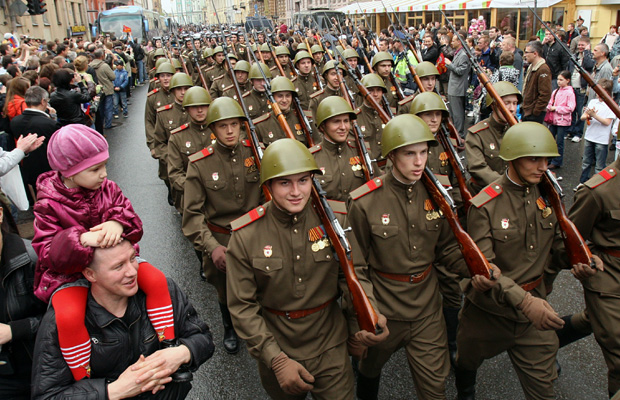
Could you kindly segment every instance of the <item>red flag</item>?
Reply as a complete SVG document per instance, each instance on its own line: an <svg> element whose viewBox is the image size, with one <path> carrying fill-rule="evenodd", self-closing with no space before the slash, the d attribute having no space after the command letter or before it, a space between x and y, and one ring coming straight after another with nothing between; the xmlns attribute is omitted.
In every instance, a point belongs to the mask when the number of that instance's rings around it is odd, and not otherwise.
<svg viewBox="0 0 620 400"><path fill-rule="evenodd" d="M131 33L132 29L131 31L131 28L125 25L123 25L123 32L126 33Z"/></svg>
<svg viewBox="0 0 620 400"><path fill-rule="evenodd" d="M445 58L443 53L440 53L440 54L437 60L436 66L439 73L442 74L447 72L447 70L445 62Z"/></svg>

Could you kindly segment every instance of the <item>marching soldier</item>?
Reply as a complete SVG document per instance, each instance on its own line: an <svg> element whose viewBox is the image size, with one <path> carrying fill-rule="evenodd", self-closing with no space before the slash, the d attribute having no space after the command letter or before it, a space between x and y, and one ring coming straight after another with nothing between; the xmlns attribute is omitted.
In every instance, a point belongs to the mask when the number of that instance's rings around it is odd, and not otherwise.
<svg viewBox="0 0 620 400"><path fill-rule="evenodd" d="M153 63L152 61L153 66L149 71L149 79L153 78L155 74L156 70L156 62L160 59L165 58L165 54L164 49L160 48L157 49L152 52L153 56L152 57L153 61Z"/></svg>
<svg viewBox="0 0 620 400"><path fill-rule="evenodd" d="M314 156L323 174L318 178L322 187L326 192L329 199L341 201L346 201L351 192L366 182L355 140L350 137L352 126L351 120L356 119L356 114L342 97L331 96L322 101L318 108L315 121L316 125L323 136L321 143L310 149Z"/></svg>
<svg viewBox="0 0 620 400"><path fill-rule="evenodd" d="M234 231L227 254L228 280L228 302L235 326L241 337L246 340L250 354L257 359L261 382L268 395L274 399L305 398L308 391L317 399L354 399L354 377L347 349L347 322L337 300L341 293L348 294L348 289L331 246L310 198L313 174L321 173L310 153L301 143L291 139L281 139L267 148L262 161L261 183L267 187L272 195L272 200L233 222ZM381 337L367 332L351 332L365 341L380 342L389 332L385 329ZM357 269L363 267L354 253L352 258ZM359 248L350 236L353 252ZM346 213L345 205L339 204L337 210ZM384 317L379 315L379 326L384 327ZM372 294L368 293L370 302L375 303ZM359 279L366 288L369 282Z"/></svg>
<svg viewBox="0 0 620 400"><path fill-rule="evenodd" d="M249 80L250 63L244 60L239 60L233 68L235 77L240 88L241 93L245 93L251 89L251 83ZM234 87L234 83L231 82L231 85L224 88L222 96L234 98L237 101L237 94Z"/></svg>
<svg viewBox="0 0 620 400"><path fill-rule="evenodd" d="M472 195L476 194L484 187L497 179L504 174L507 164L499 155L501 144L505 133L509 127L500 110L491 96L487 93L486 104L493 110L490 117L469 128L465 141L466 158L468 162L468 170L471 176L468 182L468 187ZM518 89L510 82L501 81L492 85L495 89L508 109L515 115L518 106L522 101L522 96Z"/></svg>
<svg viewBox="0 0 620 400"><path fill-rule="evenodd" d="M440 75L435 65L427 61L423 61L423 62L415 66L415 70L424 88L425 92L436 92L435 88L439 75ZM414 94L405 98L398 102L398 115L405 114L410 112L412 100L421 92L419 88Z"/></svg>
<svg viewBox="0 0 620 400"><path fill-rule="evenodd" d="M246 45L239 42L239 36L237 32L232 32L231 39L234 50L239 60L246 60L247 58L247 49Z"/></svg>
<svg viewBox="0 0 620 400"><path fill-rule="evenodd" d="M271 52L268 44L263 42L260 46L260 51L262 58L263 62L268 66L270 70L275 67L275 63L272 57L272 53ZM257 59L261 60L261 56Z"/></svg>
<svg viewBox="0 0 620 400"><path fill-rule="evenodd" d="M208 282L215 286L224 327L223 345L226 352L233 354L238 351L238 338L233 327L226 302L227 247L230 239L231 222L258 206L261 200L258 169L248 142L240 140L241 127L245 117L240 105L232 99L223 97L214 100L209 108L206 123L216 138L216 143L190 156L184 189L185 191L182 229L186 237L193 243L196 250L203 253L203 266Z"/></svg>
<svg viewBox="0 0 620 400"><path fill-rule="evenodd" d="M391 81L390 78L390 73L394 63L392 55L387 52L379 52L372 58L372 67L376 74L378 74L384 81L385 85L388 89L386 93L386 97L390 107L397 108L399 99L398 100L397 89Z"/></svg>
<svg viewBox="0 0 620 400"><path fill-rule="evenodd" d="M320 90L320 85L312 71L313 65L315 62L311 55L307 52L302 50L295 55L294 64L299 73L294 83L301 105L304 110L309 110L310 102L310 96L314 93Z"/></svg>
<svg viewBox="0 0 620 400"><path fill-rule="evenodd" d="M152 76L150 76L148 90L150 92L159 86L158 78L156 72L160 65L164 63L165 62L169 62L169 60L165 58L160 58L156 61L155 66L155 72L154 70Z"/></svg>
<svg viewBox="0 0 620 400"><path fill-rule="evenodd" d="M285 77L293 81L296 77L296 74L292 71L290 63L290 53L289 49L285 46L277 46L275 49L275 54L285 74ZM275 71L273 68L272 72L274 76L281 75L279 70L276 65Z"/></svg>
<svg viewBox="0 0 620 400"><path fill-rule="evenodd" d="M214 65L204 68L203 73L208 88L210 88L212 83L215 78L227 73L227 71L224 65L225 63L225 57L222 46L218 46L213 49L212 56L214 60Z"/></svg>
<svg viewBox="0 0 620 400"><path fill-rule="evenodd" d="M310 109L314 118L316 119L317 110L321 102L326 98L332 96L336 96L340 97L344 95L341 91L340 84L340 75L336 68L340 68L342 75L346 77L346 72L344 66L336 61L331 60L325 64L322 71L322 76L326 84L324 88L310 95Z"/></svg>
<svg viewBox="0 0 620 400"><path fill-rule="evenodd" d="M146 65L147 71L151 71L155 66L156 58L154 57L159 56L166 56L163 52L162 43L162 41L160 37L154 37L153 40L155 47L155 49L148 53L147 56ZM161 53L157 51L161 49Z"/></svg>
<svg viewBox="0 0 620 400"><path fill-rule="evenodd" d="M250 90L243 94L248 113L251 119L254 119L269 112L271 109L269 105L265 90L265 82L264 77L271 78L271 73L267 65L259 62L260 63L255 63L250 67L249 77L252 87ZM262 68L263 73L258 69Z"/></svg>
<svg viewBox="0 0 620 400"><path fill-rule="evenodd" d="M369 104L367 100L364 100L361 106L356 109L357 121L359 127L364 136L365 141L370 145L371 158L376 159L381 156L381 143L384 125L377 111ZM367 89L374 100L380 105L384 107L383 96L387 90L383 81L377 74L369 74L363 77L362 82Z"/></svg>
<svg viewBox="0 0 620 400"><path fill-rule="evenodd" d="M316 45L311 46L311 53L314 60L318 68L321 69L325 64L326 63L324 55L325 55L325 51L323 49L320 45L316 44Z"/></svg>
<svg viewBox="0 0 620 400"><path fill-rule="evenodd" d="M357 74L357 78L361 80L362 76L358 68L359 56L355 49L349 48L343 51L342 54L347 62ZM353 94L353 98L360 104L363 102L358 98L359 90L357 86L353 77L349 75L348 70L347 73L344 77L345 84L349 90Z"/></svg>
<svg viewBox="0 0 620 400"><path fill-rule="evenodd" d="M212 98L217 98L221 97L225 89L232 85L232 81L228 72L228 65L225 61L223 62L226 73L218 77L214 78L210 87L209 92ZM233 67L233 72L237 62L237 57L233 54L229 54L228 56Z"/></svg>
<svg viewBox="0 0 620 400"><path fill-rule="evenodd" d="M213 49L210 47L206 47L203 52L203 59L205 60L205 64L201 67L203 69L203 73L207 69L215 64L215 62L213 59Z"/></svg>

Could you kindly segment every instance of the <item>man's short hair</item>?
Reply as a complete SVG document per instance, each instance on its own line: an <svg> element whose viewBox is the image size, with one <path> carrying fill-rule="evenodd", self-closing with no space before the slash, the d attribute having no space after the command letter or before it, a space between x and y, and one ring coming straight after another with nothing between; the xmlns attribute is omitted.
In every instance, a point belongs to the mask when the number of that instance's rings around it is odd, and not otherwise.
<svg viewBox="0 0 620 400"><path fill-rule="evenodd" d="M102 59L104 55L104 51L102 49L98 49L94 51L94 58L97 59Z"/></svg>
<svg viewBox="0 0 620 400"><path fill-rule="evenodd" d="M511 37L516 39L516 31L509 29L507 29L504 34L504 35L508 35L511 36Z"/></svg>
<svg viewBox="0 0 620 400"><path fill-rule="evenodd" d="M536 52L539 57L542 57L543 52L542 51L542 44L538 41L531 41L527 43L526 47L530 47L530 49L534 52Z"/></svg>
<svg viewBox="0 0 620 400"><path fill-rule="evenodd" d="M510 36L511 37L507 37L503 38L503 43L507 44L512 47L515 47L516 43L516 42L515 38Z"/></svg>
<svg viewBox="0 0 620 400"><path fill-rule="evenodd" d="M585 33L583 32L588 33L588 28L584 26L582 26L581 28L580 26L579 33L583 35Z"/></svg>
<svg viewBox="0 0 620 400"><path fill-rule="evenodd" d="M500 66L513 65L514 63L514 53L513 53L509 51L506 51L502 52L499 58L499 64Z"/></svg>
<svg viewBox="0 0 620 400"><path fill-rule="evenodd" d="M602 88L611 96L612 95L613 81L608 79L600 79L597 83Z"/></svg>
<svg viewBox="0 0 620 400"><path fill-rule="evenodd" d="M609 53L609 48L607 44L603 43L600 43L596 45L597 48L598 46L600 50L607 56Z"/></svg>
<svg viewBox="0 0 620 400"><path fill-rule="evenodd" d="M27 106L30 107L41 105L42 101L45 99L49 99L49 94L46 90L39 86L31 86L25 93L24 99Z"/></svg>
<svg viewBox="0 0 620 400"><path fill-rule="evenodd" d="M578 41L579 42L590 43L590 38L588 37L580 37Z"/></svg>

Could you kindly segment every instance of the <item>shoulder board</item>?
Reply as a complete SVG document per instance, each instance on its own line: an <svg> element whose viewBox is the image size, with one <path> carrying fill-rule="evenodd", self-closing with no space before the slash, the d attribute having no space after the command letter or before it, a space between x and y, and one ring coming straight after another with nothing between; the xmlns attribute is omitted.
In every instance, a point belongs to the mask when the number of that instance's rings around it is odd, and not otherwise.
<svg viewBox="0 0 620 400"><path fill-rule="evenodd" d="M248 91L244 93L243 92L242 97L244 97L244 98L250 95L251 91Z"/></svg>
<svg viewBox="0 0 620 400"><path fill-rule="evenodd" d="M356 189L351 192L350 194L353 200L356 200L360 198L377 189L383 185L383 181L379 178L374 179L367 182L363 185Z"/></svg>
<svg viewBox="0 0 620 400"><path fill-rule="evenodd" d="M315 154L316 153L322 149L322 146L319 144L318 144L310 148L309 149L309 150L311 154Z"/></svg>
<svg viewBox="0 0 620 400"><path fill-rule="evenodd" d="M272 71L276 69L278 67L275 65L269 69L271 70L269 71Z"/></svg>
<svg viewBox="0 0 620 400"><path fill-rule="evenodd" d="M258 117L252 120L252 121L255 125L265 121L269 119L270 115L270 113L266 113L261 116Z"/></svg>
<svg viewBox="0 0 620 400"><path fill-rule="evenodd" d="M214 64L213 66L211 66L205 69L205 71L209 71L215 68Z"/></svg>
<svg viewBox="0 0 620 400"><path fill-rule="evenodd" d="M313 119L313 115L311 110L303 110L304 113L307 118L312 119Z"/></svg>
<svg viewBox="0 0 620 400"><path fill-rule="evenodd" d="M355 114L359 115L361 112L361 107L359 107L354 110Z"/></svg>
<svg viewBox="0 0 620 400"><path fill-rule="evenodd" d="M222 89L223 92L227 91L233 88L234 87L234 83L233 85L231 85Z"/></svg>
<svg viewBox="0 0 620 400"><path fill-rule="evenodd" d="M396 115L397 113L397 108L393 107L390 107L390 109L393 115Z"/></svg>
<svg viewBox="0 0 620 400"><path fill-rule="evenodd" d="M205 148L193 154L188 157L189 161L192 162L192 163L211 155L214 153L214 149L210 146L210 147Z"/></svg>
<svg viewBox="0 0 620 400"><path fill-rule="evenodd" d="M150 83L155 82L159 79L156 77L153 78L149 80Z"/></svg>
<svg viewBox="0 0 620 400"><path fill-rule="evenodd" d="M160 91L160 88L156 88L154 89L147 94L147 97L152 95Z"/></svg>
<svg viewBox="0 0 620 400"><path fill-rule="evenodd" d="M263 206L259 206L235 220L231 222L231 227L234 232L244 227L261 218L265 215L265 209Z"/></svg>
<svg viewBox="0 0 620 400"><path fill-rule="evenodd" d="M471 202L475 207L479 208L493 199L499 196L503 192L503 188L498 184L494 183L489 185L480 191L476 196L472 198Z"/></svg>
<svg viewBox="0 0 620 400"><path fill-rule="evenodd" d="M182 131L188 128L191 125L188 123L186 123L171 131L170 132L171 136L172 135Z"/></svg>
<svg viewBox="0 0 620 400"><path fill-rule="evenodd" d="M416 95L413 95L406 97L398 102L398 105L402 106L403 105L408 103L412 101L415 96Z"/></svg>
<svg viewBox="0 0 620 400"><path fill-rule="evenodd" d="M244 140L242 140L242 142L243 146L248 147L252 147L252 145L250 141L251 140L246 139Z"/></svg>
<svg viewBox="0 0 620 400"><path fill-rule="evenodd" d="M613 168L608 168L603 170L599 173L595 175L586 182L585 185L590 188L595 188L608 181L612 179L617 175L617 171Z"/></svg>
<svg viewBox="0 0 620 400"><path fill-rule="evenodd" d="M488 128L488 123L484 120L470 127L468 130L471 133L477 133L487 128Z"/></svg>
<svg viewBox="0 0 620 400"><path fill-rule="evenodd" d="M223 75L221 75L216 77L212 80L215 81L221 79L225 76Z"/></svg>
<svg viewBox="0 0 620 400"><path fill-rule="evenodd" d="M310 95L310 98L314 98L324 93L325 91L325 89L322 89Z"/></svg>
<svg viewBox="0 0 620 400"><path fill-rule="evenodd" d="M297 80L297 76L293 76L295 77L289 78L291 82L295 82Z"/></svg>
<svg viewBox="0 0 620 400"><path fill-rule="evenodd" d="M173 104L172 103L170 104L159 107L156 111L157 112L161 112L167 110L169 110L173 108Z"/></svg>
<svg viewBox="0 0 620 400"><path fill-rule="evenodd" d="M452 186L448 176L446 175L438 174L434 174L435 176L442 185L447 188Z"/></svg>
<svg viewBox="0 0 620 400"><path fill-rule="evenodd" d="M347 214L347 212L346 203L341 201L331 200L327 200L327 202L331 208L334 213L343 214Z"/></svg>

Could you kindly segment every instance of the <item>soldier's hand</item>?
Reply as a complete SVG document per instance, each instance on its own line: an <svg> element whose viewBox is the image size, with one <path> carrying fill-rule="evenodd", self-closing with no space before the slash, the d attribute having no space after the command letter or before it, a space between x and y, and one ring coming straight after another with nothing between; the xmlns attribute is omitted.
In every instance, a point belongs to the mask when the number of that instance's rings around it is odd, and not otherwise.
<svg viewBox="0 0 620 400"><path fill-rule="evenodd" d="M528 292L522 302L517 306L531 323L539 330L556 330L562 328L565 323L553 309L547 301L533 296Z"/></svg>
<svg viewBox="0 0 620 400"><path fill-rule="evenodd" d="M489 279L481 275L475 275L472 279L472 285L477 291L484 292L492 288L498 281L501 276L501 270L494 264L490 264L491 269L490 273L492 278Z"/></svg>
<svg viewBox="0 0 620 400"><path fill-rule="evenodd" d="M594 261L596 268L592 268L589 264L578 263L572 267L571 272L575 277L581 281L585 280L593 276L599 271L604 271L604 266L602 260L597 256L593 254L592 259Z"/></svg>
<svg viewBox="0 0 620 400"><path fill-rule="evenodd" d="M314 377L300 364L294 360L291 360L283 351L273 359L271 367L277 379L280 386L286 393L294 395L301 395L313 389Z"/></svg>
<svg viewBox="0 0 620 400"><path fill-rule="evenodd" d="M356 335L350 335L347 340L347 348L350 355L356 360L360 361L366 358L367 354L368 347L359 340Z"/></svg>
<svg viewBox="0 0 620 400"><path fill-rule="evenodd" d="M357 332L355 335L360 342L364 345L370 347L382 342L387 338L389 334L389 330L387 327L387 321L386 317L379 313L378 317L378 321L377 325L382 329L382 333L378 335L364 330Z"/></svg>
<svg viewBox="0 0 620 400"><path fill-rule="evenodd" d="M227 248L224 246L218 246L211 254L211 258L213 262L217 269L223 272L226 272L226 252Z"/></svg>

